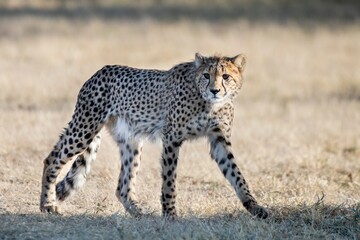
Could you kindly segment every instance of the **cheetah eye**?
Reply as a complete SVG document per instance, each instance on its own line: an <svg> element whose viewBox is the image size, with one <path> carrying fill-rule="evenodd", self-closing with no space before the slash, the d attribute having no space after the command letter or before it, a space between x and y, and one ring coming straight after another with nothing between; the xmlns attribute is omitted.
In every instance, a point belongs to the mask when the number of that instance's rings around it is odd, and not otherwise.
<svg viewBox="0 0 360 240"><path fill-rule="evenodd" d="M202 75L206 78L204 79L209 79L210 77L211 76L207 73L205 73Z"/></svg>
<svg viewBox="0 0 360 240"><path fill-rule="evenodd" d="M229 79L229 75L227 74L223 74L222 76L224 80L228 80Z"/></svg>

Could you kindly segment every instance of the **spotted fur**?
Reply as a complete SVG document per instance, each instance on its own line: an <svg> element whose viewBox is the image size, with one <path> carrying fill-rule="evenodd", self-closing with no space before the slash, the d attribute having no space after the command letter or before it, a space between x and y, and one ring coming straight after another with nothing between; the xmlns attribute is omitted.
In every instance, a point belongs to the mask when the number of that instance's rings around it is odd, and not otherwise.
<svg viewBox="0 0 360 240"><path fill-rule="evenodd" d="M95 160L97 150L100 144L100 130L106 125L119 147L121 159L121 170L116 195L127 211L135 215L141 214L142 210L137 201L135 189L137 172L140 164L141 148L144 139L162 139L163 147L161 160L163 181L161 198L163 215L172 217L176 215L175 201L176 197L176 175L179 151L181 144L186 140L202 136L208 137L210 145L210 155L215 160L224 176L233 187L244 206L250 213L261 218L265 218L269 215L266 210L257 204L256 200L251 194L247 184L239 169L235 163L230 140L234 109L233 100L241 87L243 79L242 75L246 61L243 55L232 57L206 57L196 54L194 62L182 63L167 71L138 69L124 66L106 66L93 75L83 86L79 93L75 110L72 118L60 139L44 162L40 208L44 212L55 213L59 212L57 201L63 201L84 184L90 169L91 162ZM56 180L63 166L73 158L76 158L70 170L64 179L56 185Z"/></svg>

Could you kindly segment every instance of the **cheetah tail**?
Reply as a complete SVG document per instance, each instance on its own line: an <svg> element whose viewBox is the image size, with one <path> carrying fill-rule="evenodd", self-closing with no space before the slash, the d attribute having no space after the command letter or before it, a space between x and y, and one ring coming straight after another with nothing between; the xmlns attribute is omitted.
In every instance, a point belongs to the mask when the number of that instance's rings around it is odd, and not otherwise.
<svg viewBox="0 0 360 240"><path fill-rule="evenodd" d="M77 157L73 163L71 168L63 180L56 184L56 196L58 201L63 201L69 197L84 185L86 181L86 178L90 171L90 167L91 163L96 159L96 154L101 140L99 136L97 136L85 151Z"/></svg>

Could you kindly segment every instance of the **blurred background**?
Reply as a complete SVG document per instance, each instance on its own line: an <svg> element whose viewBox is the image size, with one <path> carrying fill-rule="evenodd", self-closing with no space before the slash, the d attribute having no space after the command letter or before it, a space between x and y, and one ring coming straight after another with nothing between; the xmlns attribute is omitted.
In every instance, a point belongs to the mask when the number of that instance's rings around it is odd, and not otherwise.
<svg viewBox="0 0 360 240"><path fill-rule="evenodd" d="M245 82L236 103L235 119L232 139L237 163L243 171L259 201L270 208L312 203L324 192L326 204L359 204L360 188L360 0L304 0L300 1L280 0L132 0L0 0L0 163L0 212L23 213L37 213L42 163L66 123L70 120L78 92L84 82L105 64L119 64L142 68L168 69L177 63L193 60L196 51L206 55L219 54L231 56L244 52L248 59L245 71ZM180 153L179 180L179 215L204 216L243 208L209 156L207 146L204 140L184 145ZM104 141L86 188L64 206L65 213L81 213L110 214L121 208L114 194L119 168L117 149L108 134L104 131ZM145 147L143 161L139 176L140 200L160 214L160 175L160 146ZM13 191L14 186L27 191ZM332 230L318 230L326 235Z"/></svg>
<svg viewBox="0 0 360 240"><path fill-rule="evenodd" d="M244 88L236 102L244 104L241 109L251 109L269 119L272 113L287 114L291 109L302 118L305 114L312 115L311 107L317 115L333 101L339 111L354 105L349 111L350 117L343 113L335 113L335 109L330 113L337 118L344 117L358 127L355 120L360 100L360 69L358 65L360 57L360 2L348 0L307 0L301 1L279 0L187 0L183 1L167 0L77 0L0 0L0 110L14 112L14 110L45 111L65 110L70 113L74 106L77 94L82 84L94 73L104 65L109 64L130 65L134 67L168 69L178 63L192 60L196 51L205 55L220 54L232 56L243 52L248 58ZM6 111L1 118L4 135L9 135L6 121L15 122L6 118ZM297 112L298 106L288 107L292 104L301 104L304 108L304 114ZM354 133L351 124L341 124ZM14 141L18 142L19 136L14 136ZM297 128L303 123L299 122Z"/></svg>
<svg viewBox="0 0 360 240"><path fill-rule="evenodd" d="M20 0L1 0L0 5L0 61L1 105L31 107L62 106L68 101L72 102L81 84L97 70L106 64L119 64L143 67L167 69L179 62L192 60L196 51L209 55L213 54L234 55L244 52L248 57L247 79L249 83L245 85L248 97L260 98L278 97L287 99L292 98L319 98L328 96L340 98L352 98L359 99L359 69L356 64L359 54L359 34L360 2L347 0L290 1L286 0L187 0L183 1L167 0L140 0L136 1L124 0L36 0L32 1Z"/></svg>

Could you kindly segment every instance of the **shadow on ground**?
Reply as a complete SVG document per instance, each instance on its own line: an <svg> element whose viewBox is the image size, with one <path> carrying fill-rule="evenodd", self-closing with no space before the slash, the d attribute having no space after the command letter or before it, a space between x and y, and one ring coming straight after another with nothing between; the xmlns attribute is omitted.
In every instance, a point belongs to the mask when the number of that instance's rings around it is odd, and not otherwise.
<svg viewBox="0 0 360 240"><path fill-rule="evenodd" d="M233 214L209 216L200 218L196 217L185 217L174 220L168 220L157 215L135 218L126 215L116 214L108 216L89 215L57 216L38 214L16 214L6 213L0 214L0 239L45 239L57 238L86 239L90 238L113 239L127 239L131 238L140 239L156 239L160 238L169 239L208 238L222 239L255 238L279 239L296 237L313 238L321 237L358 239L360 235L360 204L349 206L333 206L317 203L310 206L305 205L293 207L283 207L271 209L272 214L270 218L266 220L255 219L245 212L238 212Z"/></svg>

